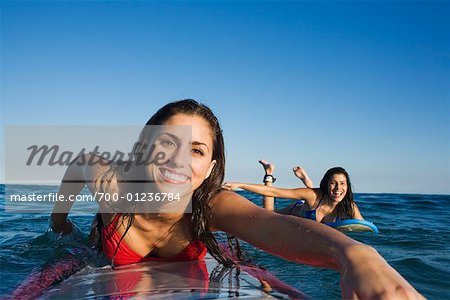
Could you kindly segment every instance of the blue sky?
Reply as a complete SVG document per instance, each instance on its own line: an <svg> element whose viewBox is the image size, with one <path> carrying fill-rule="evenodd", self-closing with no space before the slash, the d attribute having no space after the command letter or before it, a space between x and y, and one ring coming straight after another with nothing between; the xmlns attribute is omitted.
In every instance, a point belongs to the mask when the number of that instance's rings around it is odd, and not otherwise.
<svg viewBox="0 0 450 300"><path fill-rule="evenodd" d="M257 160L261 157L276 163L277 186L300 186L290 169L297 164L303 165L317 184L326 170L334 166L344 166L349 172L356 192L442 193L450 194L450 107L450 2L260 2L254 1L232 2L167 2L149 1L77 2L1 1L1 127L7 124L144 124L157 108L170 101L183 98L194 98L210 106L218 116L224 129L227 151L227 180L260 182L263 174Z"/></svg>

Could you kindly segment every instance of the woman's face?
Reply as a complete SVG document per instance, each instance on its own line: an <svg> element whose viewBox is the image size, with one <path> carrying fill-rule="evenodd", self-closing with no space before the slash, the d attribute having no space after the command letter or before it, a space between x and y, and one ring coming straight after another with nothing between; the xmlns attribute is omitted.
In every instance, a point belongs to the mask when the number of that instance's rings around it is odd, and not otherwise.
<svg viewBox="0 0 450 300"><path fill-rule="evenodd" d="M161 132L155 142L155 148L153 153L165 153L166 158L164 163L159 165L154 166L149 170L157 183L161 192L168 191L179 191L183 194L189 191L194 192L210 174L215 164L212 160L213 143L212 134L209 124L201 117L193 115L177 114L168 119L163 125Z"/></svg>
<svg viewBox="0 0 450 300"><path fill-rule="evenodd" d="M343 174L334 174L330 179L328 183L328 193L330 198L335 202L339 202L343 200L347 192L347 180L345 175Z"/></svg>

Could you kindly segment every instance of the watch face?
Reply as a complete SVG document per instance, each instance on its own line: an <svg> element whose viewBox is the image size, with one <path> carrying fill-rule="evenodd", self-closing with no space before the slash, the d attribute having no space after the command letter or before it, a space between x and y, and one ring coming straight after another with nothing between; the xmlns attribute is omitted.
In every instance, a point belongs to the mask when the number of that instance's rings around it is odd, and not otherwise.
<svg viewBox="0 0 450 300"><path fill-rule="evenodd" d="M273 176L271 175L265 175L264 179L262 180L265 182L274 182L275 180Z"/></svg>

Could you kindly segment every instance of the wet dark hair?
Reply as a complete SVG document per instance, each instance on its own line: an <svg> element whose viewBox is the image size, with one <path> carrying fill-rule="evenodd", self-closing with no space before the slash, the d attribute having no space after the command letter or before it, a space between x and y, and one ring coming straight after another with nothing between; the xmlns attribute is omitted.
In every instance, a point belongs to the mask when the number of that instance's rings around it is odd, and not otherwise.
<svg viewBox="0 0 450 300"><path fill-rule="evenodd" d="M355 213L354 208L355 204L354 197L352 190L351 183L349 175L345 169L341 167L333 167L326 172L322 179L320 183L320 190L322 194L322 197L329 197L329 193L328 184L333 175L338 174L342 174L346 177L347 183L347 191L345 196L343 200L338 204L336 208L337 212L337 216L341 219L350 219L354 218Z"/></svg>
<svg viewBox="0 0 450 300"><path fill-rule="evenodd" d="M221 250L215 237L209 228L211 223L212 215L209 203L212 197L218 193L222 188L225 170L225 153L223 136L218 119L208 107L192 99L186 99L167 104L158 110L149 120L145 125L163 125L170 118L176 115L181 114L192 116L199 116L207 122L211 130L213 145L212 158L216 163L210 174L193 193L192 198L192 213L185 214L183 218L188 218L189 224L189 233L191 238L203 242L211 255L218 261L227 267L235 266L235 262L226 254ZM131 227L134 219L134 213L123 214L123 221L127 218L126 228L117 246L112 259L112 263L114 266L114 259L120 244L128 231ZM233 237L227 235L229 248L236 252L236 256L240 259L241 253L238 241ZM107 180L113 176L113 174L106 176L101 176L100 181ZM101 224L101 218L99 214L96 221Z"/></svg>

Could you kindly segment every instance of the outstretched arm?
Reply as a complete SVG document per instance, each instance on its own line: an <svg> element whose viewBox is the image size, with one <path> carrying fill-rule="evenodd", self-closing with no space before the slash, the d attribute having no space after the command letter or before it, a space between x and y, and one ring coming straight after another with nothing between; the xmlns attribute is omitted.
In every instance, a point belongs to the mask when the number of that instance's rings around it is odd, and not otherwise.
<svg viewBox="0 0 450 300"><path fill-rule="evenodd" d="M65 234L72 232L72 224L68 221L67 217L70 210L72 206L74 201L69 200L78 195L85 185L84 178L84 166L79 165L79 161L80 163L83 158L81 156L74 160L71 164L66 171L61 183L58 193L59 197L64 197L64 201L57 201L53 209L51 216L52 229L57 232L61 232Z"/></svg>
<svg viewBox="0 0 450 300"><path fill-rule="evenodd" d="M259 207L236 193L223 191L213 199L212 211L213 215L213 228L228 232L266 251L293 261L337 269L338 267L339 254L337 246L343 248L357 243L347 238L342 234L329 234L335 230L324 225L314 226L317 222L293 216L286 216L270 212Z"/></svg>
<svg viewBox="0 0 450 300"><path fill-rule="evenodd" d="M256 246L273 254L295 262L299 262L336 269L342 274L341 285L344 298L417 299L422 299L412 286L404 279L372 248L357 242L339 232L320 223L298 217L282 215L270 212L261 208L235 193L225 191L218 194L211 202L213 216L212 229L225 231Z"/></svg>
<svg viewBox="0 0 450 300"><path fill-rule="evenodd" d="M304 199L305 201L314 203L318 196L318 191L313 189L305 188L287 189L283 188L279 188L257 184L256 184L230 182L224 184L224 188L228 190L234 190L240 188L252 192L266 196L283 198L292 199Z"/></svg>

